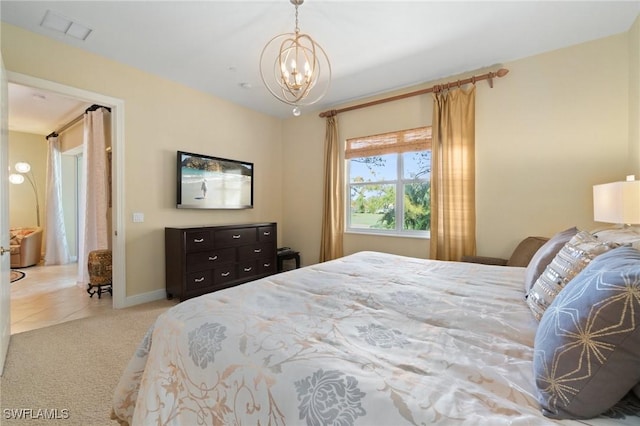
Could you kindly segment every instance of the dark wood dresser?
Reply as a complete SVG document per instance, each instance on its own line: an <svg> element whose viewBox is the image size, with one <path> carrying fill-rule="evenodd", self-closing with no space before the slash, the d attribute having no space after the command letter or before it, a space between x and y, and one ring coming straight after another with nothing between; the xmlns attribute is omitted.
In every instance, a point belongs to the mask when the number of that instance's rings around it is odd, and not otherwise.
<svg viewBox="0 0 640 426"><path fill-rule="evenodd" d="M183 300L277 273L277 223L256 223L249 224L196 227L165 228L166 284L167 299L175 297Z"/></svg>

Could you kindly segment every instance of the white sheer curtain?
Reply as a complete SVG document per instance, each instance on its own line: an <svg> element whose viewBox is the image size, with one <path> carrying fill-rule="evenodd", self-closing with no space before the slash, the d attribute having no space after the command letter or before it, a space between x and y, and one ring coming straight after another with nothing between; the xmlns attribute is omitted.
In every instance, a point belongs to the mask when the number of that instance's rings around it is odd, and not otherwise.
<svg viewBox="0 0 640 426"><path fill-rule="evenodd" d="M79 224L78 273L78 285L83 286L89 282L87 263L89 253L94 250L109 249L108 201L109 197L107 159L107 127L105 123L109 122L110 112L105 108L101 107L93 111L86 111L84 118L84 130L83 145L84 159L82 167L82 184L79 200L80 211Z"/></svg>
<svg viewBox="0 0 640 426"><path fill-rule="evenodd" d="M45 244L45 265L53 265L66 264L70 262L70 256L67 241L62 198L62 175L61 171L62 165L60 149L60 144L57 136L49 136L47 139L48 143L46 189L45 192L45 201L46 205L45 222L46 235Z"/></svg>

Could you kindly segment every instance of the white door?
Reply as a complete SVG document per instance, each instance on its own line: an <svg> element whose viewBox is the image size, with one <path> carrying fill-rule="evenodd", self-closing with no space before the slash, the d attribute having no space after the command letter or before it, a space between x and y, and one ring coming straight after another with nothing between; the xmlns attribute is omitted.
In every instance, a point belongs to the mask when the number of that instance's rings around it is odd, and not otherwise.
<svg viewBox="0 0 640 426"><path fill-rule="evenodd" d="M0 53L0 255L0 374L2 374L8 349L10 337L10 280L9 276L10 266L9 239L8 177L8 104L7 100L8 86L6 72Z"/></svg>

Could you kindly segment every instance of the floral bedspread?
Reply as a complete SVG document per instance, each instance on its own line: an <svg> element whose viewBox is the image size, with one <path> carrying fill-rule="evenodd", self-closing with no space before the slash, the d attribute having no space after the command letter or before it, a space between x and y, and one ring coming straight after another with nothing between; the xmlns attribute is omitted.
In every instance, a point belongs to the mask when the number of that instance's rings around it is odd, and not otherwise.
<svg viewBox="0 0 640 426"><path fill-rule="evenodd" d="M587 421L553 421L542 416L536 400L532 375L532 348L537 324L525 303L523 284L524 268L517 268L425 260L371 252L361 252L344 258L291 271L182 302L159 317L134 354L114 393L113 416L121 422L136 425L393 425L458 424L462 425L635 424L639 418L620 415L618 420L604 417Z"/></svg>

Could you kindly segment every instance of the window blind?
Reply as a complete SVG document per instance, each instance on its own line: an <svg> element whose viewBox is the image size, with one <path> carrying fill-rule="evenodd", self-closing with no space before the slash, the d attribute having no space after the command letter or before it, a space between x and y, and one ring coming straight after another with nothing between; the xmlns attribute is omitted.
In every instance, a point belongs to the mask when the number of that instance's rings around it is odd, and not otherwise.
<svg viewBox="0 0 640 426"><path fill-rule="evenodd" d="M345 155L346 159L407 152L420 151L431 149L432 133L431 125L417 128L392 132L369 136L348 139L346 140Z"/></svg>

